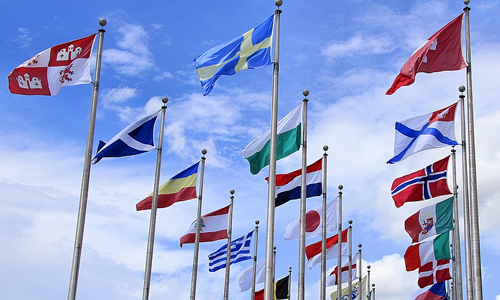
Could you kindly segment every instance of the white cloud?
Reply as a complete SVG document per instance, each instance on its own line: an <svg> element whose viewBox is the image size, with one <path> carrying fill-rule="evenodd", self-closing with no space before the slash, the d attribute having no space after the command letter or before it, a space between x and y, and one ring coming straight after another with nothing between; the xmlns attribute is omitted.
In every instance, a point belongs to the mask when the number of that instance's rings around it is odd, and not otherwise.
<svg viewBox="0 0 500 300"><path fill-rule="evenodd" d="M359 34L350 38L346 41L339 42L335 41L321 51L321 54L326 56L332 59L337 59L345 57L350 57L368 54L379 54L388 53L392 51L394 46L389 38L378 36L363 36Z"/></svg>
<svg viewBox="0 0 500 300"><path fill-rule="evenodd" d="M103 92L103 101L106 107L107 106L113 106L117 104L125 102L128 100L137 96L137 90L136 88L126 87L121 87L119 88L114 88L108 89Z"/></svg>
<svg viewBox="0 0 500 300"><path fill-rule="evenodd" d="M169 72L165 72L161 73L161 74L154 77L153 78L154 81L163 81L165 79L169 79L173 78L173 75Z"/></svg>
<svg viewBox="0 0 500 300"><path fill-rule="evenodd" d="M30 30L28 28L20 27L17 29L20 34L19 35L15 40L16 41L19 43L22 48L27 48L31 46L32 39Z"/></svg>

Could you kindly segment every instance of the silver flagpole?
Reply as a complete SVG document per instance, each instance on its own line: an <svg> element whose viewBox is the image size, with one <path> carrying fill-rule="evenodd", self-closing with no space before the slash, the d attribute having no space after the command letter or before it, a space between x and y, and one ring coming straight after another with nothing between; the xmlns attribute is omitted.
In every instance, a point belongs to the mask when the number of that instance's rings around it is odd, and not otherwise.
<svg viewBox="0 0 500 300"><path fill-rule="evenodd" d="M358 249L359 257L359 261L357 265L357 267L359 271L359 281L360 291L360 295L359 299L363 299L363 294L362 277L362 244L358 244L359 251Z"/></svg>
<svg viewBox="0 0 500 300"><path fill-rule="evenodd" d="M292 273L292 267L289 267L289 275L288 290L288 298L286 299L290 300L291 290Z"/></svg>
<svg viewBox="0 0 500 300"><path fill-rule="evenodd" d="M472 300L473 298L472 268L471 255L470 228L470 208L468 176L466 142L466 130L465 107L465 95L462 93L467 89L462 85L458 88L461 94L459 95L461 110L461 133L462 141L461 145L462 149L462 160L463 194L462 198L463 202L464 218L464 233L466 277L466 292L468 300Z"/></svg>
<svg viewBox="0 0 500 300"><path fill-rule="evenodd" d="M163 137L165 117L167 107L166 104L168 101L167 97L163 97L162 100L163 104L162 109L162 114L160 132L157 154L155 177L154 183L152 203L150 219L149 234L147 248L145 270L144 278L143 295L142 299L145 300L149 299L150 283L152 268L153 251L154 247L155 230L156 222L157 206L161 164L162 151Z"/></svg>
<svg viewBox="0 0 500 300"><path fill-rule="evenodd" d="M231 255L232 225L233 207L234 199L234 195L235 191L234 190L230 190L230 206L228 220L228 231L227 229L228 237L228 241L226 251L227 252L226 263L225 277L224 286L224 300L228 300L229 291L230 267Z"/></svg>
<svg viewBox="0 0 500 300"><path fill-rule="evenodd" d="M371 299L369 300L375 300L375 284L372 284Z"/></svg>
<svg viewBox="0 0 500 300"><path fill-rule="evenodd" d="M348 288L349 294L347 299L352 300L352 225L353 221L349 219L348 223L349 223L348 237L349 241L349 252L348 261L349 265L348 272L349 270L348 279ZM338 281L338 284L341 285L341 281Z"/></svg>
<svg viewBox="0 0 500 300"><path fill-rule="evenodd" d="M341 279L342 253L342 192L343 186L339 185L338 188L339 189L338 196L338 245L338 255L337 272L336 277L337 275L337 282L340 284L337 284L337 299L340 299L342 295L341 283Z"/></svg>
<svg viewBox="0 0 500 300"><path fill-rule="evenodd" d="M370 299L371 292L370 287L370 270L371 266L369 264L367 267L367 288L368 286L367 299L371 300Z"/></svg>
<svg viewBox="0 0 500 300"><path fill-rule="evenodd" d="M98 30L99 39L98 42L98 47L96 55L96 67L94 77L92 97L87 140L82 179L79 208L77 219L74 247L68 294L68 300L74 300L76 297L77 286L82 249L84 229L86 214L90 175L91 164L93 144L95 125L100 75L102 57L103 41L105 30L102 28ZM102 18L98 21L103 28L107 23L106 19Z"/></svg>
<svg viewBox="0 0 500 300"><path fill-rule="evenodd" d="M254 247L253 266L252 281L251 300L255 300L255 296L256 276L257 259L258 247L258 238L259 220L256 220L255 223L256 224L254 232L254 237L255 235L254 242Z"/></svg>
<svg viewBox="0 0 500 300"><path fill-rule="evenodd" d="M274 284L273 279L273 262L274 232L275 206L276 171L276 152L277 130L278 93L279 65L279 48L280 26L280 17L281 11L279 8L282 4L282 0L274 0L277 7L275 14L275 40L274 63L273 75L272 94L271 119L270 157L269 168L268 200L267 211L266 247L266 256L264 296L264 300L273 300L274 296L272 292Z"/></svg>
<svg viewBox="0 0 500 300"><path fill-rule="evenodd" d="M273 288L272 286L273 294L273 298L275 294L275 285L276 279L275 275L276 259L276 248L278 247L274 246L273 251Z"/></svg>
<svg viewBox="0 0 500 300"><path fill-rule="evenodd" d="M200 186L199 191L197 212L196 227L195 241L194 248L193 260L192 275L191 283L190 300L195 300L196 294L197 279L198 261L199 251L200 229L201 226L197 226L201 223L202 200L203 190L204 170L207 151L206 149L202 149L201 153L202 153L201 163L200 182Z"/></svg>
<svg viewBox="0 0 500 300"><path fill-rule="evenodd" d="M471 222L472 259L473 273L473 281L474 289L473 296L475 300L482 300L483 297L482 288L481 255L480 246L479 218L477 191L476 160L475 149L474 119L473 106L472 79L471 49L470 42L470 21L469 17L470 7L466 6L464 9L465 13L466 38L467 82L467 96L468 128L468 144L469 180L471 208L470 212ZM470 4L470 0L463 0L466 5Z"/></svg>
<svg viewBox="0 0 500 300"><path fill-rule="evenodd" d="M320 293L320 299L326 299L326 238L327 226L326 222L327 218L326 210L327 202L327 156L328 146L324 144L323 149L324 151L322 165L322 197L323 195L322 204L323 204L322 211L322 237L321 260L321 270Z"/></svg>
<svg viewBox="0 0 500 300"><path fill-rule="evenodd" d="M300 210L300 214L299 253L299 257L298 292L298 299L303 300L305 296L305 243L306 221L306 209L307 187L307 117L307 107L308 99L306 98L309 94L309 90L304 90L303 93L304 97L303 104L303 114L304 112L302 123L302 155L301 188Z"/></svg>
<svg viewBox="0 0 500 300"><path fill-rule="evenodd" d="M453 148L451 151L452 161L453 183L453 193L454 197L453 208L454 221L455 227L453 231L453 257L454 255L453 264L453 279L456 288L455 297L456 300L463 300L462 285L461 253L460 240L460 231L458 205L458 189L456 171L456 151L453 146Z"/></svg>

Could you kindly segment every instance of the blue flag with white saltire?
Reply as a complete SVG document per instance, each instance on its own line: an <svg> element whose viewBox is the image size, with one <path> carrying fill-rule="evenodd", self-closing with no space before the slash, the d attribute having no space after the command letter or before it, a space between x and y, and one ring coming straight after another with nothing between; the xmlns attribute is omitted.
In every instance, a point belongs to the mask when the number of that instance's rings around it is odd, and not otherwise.
<svg viewBox="0 0 500 300"><path fill-rule="evenodd" d="M119 157L135 155L150 151L155 149L154 138L154 130L159 110L154 113L146 116L128 126L116 135L107 143L101 140L98 146L97 152L93 159L93 164L95 164L105 157Z"/></svg>
<svg viewBox="0 0 500 300"><path fill-rule="evenodd" d="M271 65L271 52L274 14L265 21L249 31L230 41L212 48L194 59L195 66L203 89L203 95L205 96L209 94L218 78L222 75L233 75L237 72L244 69L255 69Z"/></svg>
<svg viewBox="0 0 500 300"><path fill-rule="evenodd" d="M243 261L251 259L252 257L250 253L250 246L254 230L247 234L231 242L230 259L230 265ZM227 254L227 244L226 244L217 250L209 255L209 271L214 272L222 268L226 268Z"/></svg>

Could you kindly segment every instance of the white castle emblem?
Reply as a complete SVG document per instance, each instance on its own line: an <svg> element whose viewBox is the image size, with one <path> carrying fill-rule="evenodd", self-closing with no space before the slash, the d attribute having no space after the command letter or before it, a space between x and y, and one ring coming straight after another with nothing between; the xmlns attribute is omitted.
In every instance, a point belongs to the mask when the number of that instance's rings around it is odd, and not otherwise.
<svg viewBox="0 0 500 300"><path fill-rule="evenodd" d="M30 81L30 75L27 73L25 73L24 76L19 75L18 77L17 75L17 80L20 88L29 89L42 89L42 84L41 80L37 77L33 77Z"/></svg>
<svg viewBox="0 0 500 300"><path fill-rule="evenodd" d="M75 48L73 44L72 44L68 46L68 49L64 48L63 48L57 53L56 60L59 61L64 61L73 60L82 52L82 48L81 47L77 47Z"/></svg>

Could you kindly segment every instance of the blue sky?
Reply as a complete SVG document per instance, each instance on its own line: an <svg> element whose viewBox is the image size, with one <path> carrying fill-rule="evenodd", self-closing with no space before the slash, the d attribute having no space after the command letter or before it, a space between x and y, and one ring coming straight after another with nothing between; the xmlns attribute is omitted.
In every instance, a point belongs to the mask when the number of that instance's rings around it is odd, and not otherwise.
<svg viewBox="0 0 500 300"><path fill-rule="evenodd" d="M228 204L231 189L235 190L233 233L236 238L252 230L256 219L260 220L259 258L264 256L267 195L266 169L256 176L250 174L247 163L239 154L246 144L270 127L272 67L241 72L233 76L220 78L209 96L203 97L192 59L215 45L229 41L265 20L275 11L274 0L149 2L90 1L76 6L68 2L0 1L3 14L0 71L3 75L0 116L0 289L4 299L64 299L67 295L92 88L90 84L63 88L56 97L11 95L5 79L13 69L37 53L52 46L93 34L99 29L98 18L107 18L94 147L99 139L107 140L133 121L160 108L163 95L170 99L166 115L165 138L161 177L162 182L199 160L203 148L208 149L202 212L207 213ZM465 71L417 75L416 82L388 97L384 94L411 53L431 35L462 12L463 1L393 1L356 0L350 1L285 1L282 7L279 97L279 117L283 117L303 100L302 90L309 89L308 162L313 162L323 154L322 145L329 145L328 198L336 197L338 184L344 184L344 220L353 219L354 244L363 243L363 266L370 264L379 299L409 299L417 287L417 272L406 273L402 256L411 241L403 227L404 220L419 209L441 199L395 207L390 196L390 185L396 177L415 171L449 154L449 148L424 151L394 165L384 164L393 154L394 122L441 109L458 100L458 86L465 83ZM135 212L135 204L152 191L156 155L152 152L121 159L105 159L92 167L88 207L77 299L139 299L142 294L149 212ZM500 242L498 209L500 194L497 189L500 160L498 135L500 105L497 99L500 70L500 0L471 1L471 28L477 163L484 299L500 299L497 287ZM179 248L179 240L196 216L196 201L187 201L159 211L150 299L188 299L191 276L192 245ZM285 276L291 266L296 284L298 242L283 240L284 227L298 215L299 205L297 200L276 209L277 277ZM224 272L208 273L208 255L226 242L222 241L201 244L197 299L222 299ZM318 299L320 267L306 271L306 299ZM251 262L243 262L231 268L230 299L249 299L249 293L239 293L235 278ZM278 172L289 172L300 167L299 152L278 162ZM319 205L321 198L308 199L308 209ZM456 121L456 137L460 138L460 122Z"/></svg>

